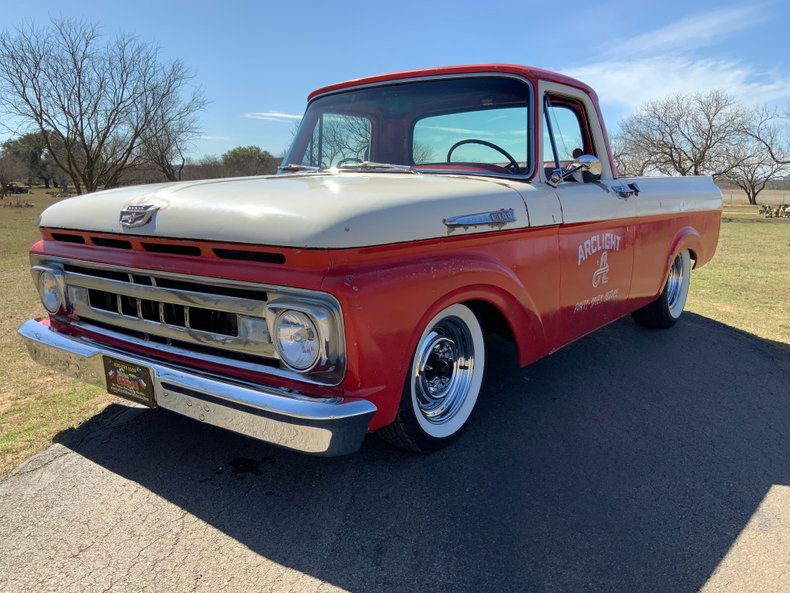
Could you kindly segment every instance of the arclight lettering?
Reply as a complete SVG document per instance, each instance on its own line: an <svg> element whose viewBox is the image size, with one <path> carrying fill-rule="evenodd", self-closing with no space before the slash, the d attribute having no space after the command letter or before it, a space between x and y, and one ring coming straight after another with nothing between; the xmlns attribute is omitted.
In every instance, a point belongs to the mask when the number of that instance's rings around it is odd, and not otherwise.
<svg viewBox="0 0 790 593"><path fill-rule="evenodd" d="M591 256L601 251L619 251L621 246L621 236L615 233L609 232L604 232L593 235L578 246L578 261L577 265L579 265Z"/></svg>

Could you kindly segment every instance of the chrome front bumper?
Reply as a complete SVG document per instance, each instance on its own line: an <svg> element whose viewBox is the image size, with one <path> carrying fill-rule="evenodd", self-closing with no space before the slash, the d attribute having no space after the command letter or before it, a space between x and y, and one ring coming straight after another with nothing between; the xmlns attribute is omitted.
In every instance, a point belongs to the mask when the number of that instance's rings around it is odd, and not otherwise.
<svg viewBox="0 0 790 593"><path fill-rule="evenodd" d="M103 357L107 356L151 369L157 406L200 421L290 449L321 456L336 456L355 452L361 445L376 408L370 401L337 398L325 399L313 398L271 388L229 382L131 355L96 343L53 331L50 327L38 321L28 320L17 330L25 341L31 357L39 363L86 382L106 388Z"/></svg>

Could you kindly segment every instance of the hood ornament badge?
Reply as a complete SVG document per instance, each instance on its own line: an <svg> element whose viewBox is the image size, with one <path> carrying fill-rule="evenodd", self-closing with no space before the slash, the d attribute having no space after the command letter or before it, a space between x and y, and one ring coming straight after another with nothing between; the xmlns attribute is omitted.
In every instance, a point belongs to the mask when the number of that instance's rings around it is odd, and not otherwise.
<svg viewBox="0 0 790 593"><path fill-rule="evenodd" d="M123 227L130 228L141 227L148 223L153 217L159 207L152 204L134 204L122 209L120 213L120 223Z"/></svg>

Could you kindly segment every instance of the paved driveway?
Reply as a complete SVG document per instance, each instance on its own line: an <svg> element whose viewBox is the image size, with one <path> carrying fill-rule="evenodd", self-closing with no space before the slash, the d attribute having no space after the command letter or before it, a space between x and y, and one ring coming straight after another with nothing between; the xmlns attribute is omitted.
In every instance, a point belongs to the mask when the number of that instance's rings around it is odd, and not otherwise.
<svg viewBox="0 0 790 593"><path fill-rule="evenodd" d="M514 353L508 345L495 343L488 385L472 425L452 448L426 457L401 453L370 437L358 455L334 459L317 459L290 453L162 412L115 405L0 481L0 592L183 591L497 591L595 592L790 591L790 352L691 314L671 332L647 332L625 319L526 369L512 368Z"/></svg>

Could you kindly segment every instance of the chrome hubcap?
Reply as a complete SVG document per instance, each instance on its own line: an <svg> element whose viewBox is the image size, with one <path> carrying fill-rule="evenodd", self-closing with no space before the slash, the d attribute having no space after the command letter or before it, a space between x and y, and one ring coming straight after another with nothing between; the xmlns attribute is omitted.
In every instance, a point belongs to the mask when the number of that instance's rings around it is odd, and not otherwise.
<svg viewBox="0 0 790 593"><path fill-rule="evenodd" d="M418 348L415 367L414 386L419 411L429 421L435 424L441 424L451 419L462 406L468 394L474 371L474 348L471 334L465 323L454 317L449 317L442 320L427 334Z"/></svg>
<svg viewBox="0 0 790 593"><path fill-rule="evenodd" d="M684 273L682 256L678 255L673 262L669 275L667 283L667 302L670 309L674 309L681 294L684 281Z"/></svg>

